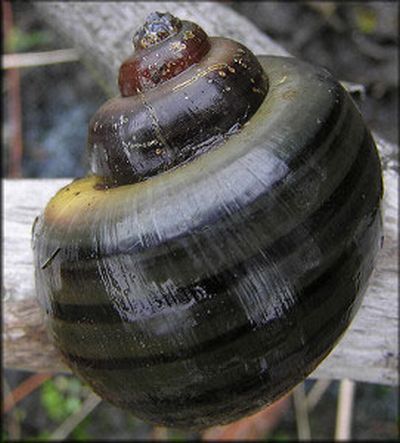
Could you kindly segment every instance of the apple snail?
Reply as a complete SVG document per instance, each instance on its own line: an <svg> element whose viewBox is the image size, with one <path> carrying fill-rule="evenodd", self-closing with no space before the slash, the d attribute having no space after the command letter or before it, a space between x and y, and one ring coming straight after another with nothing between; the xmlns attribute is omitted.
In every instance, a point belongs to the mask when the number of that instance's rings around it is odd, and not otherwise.
<svg viewBox="0 0 400 443"><path fill-rule="evenodd" d="M199 26L166 13L152 13L134 38L135 53L122 64L118 79L121 95L106 102L90 120L88 142L90 174L61 189L50 201L33 229L36 290L52 337L65 362L103 398L147 421L166 426L197 429L233 421L273 402L308 376L333 348L358 310L380 247L382 233L381 212L382 184L380 163L374 141L351 97L328 71L290 57L256 56L241 44L225 38L208 36Z"/></svg>

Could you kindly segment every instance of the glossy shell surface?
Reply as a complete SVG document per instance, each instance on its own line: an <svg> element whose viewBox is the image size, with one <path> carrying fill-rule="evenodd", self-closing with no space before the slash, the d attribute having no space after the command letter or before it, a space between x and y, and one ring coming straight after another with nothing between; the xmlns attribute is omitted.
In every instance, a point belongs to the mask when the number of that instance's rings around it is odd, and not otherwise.
<svg viewBox="0 0 400 443"><path fill-rule="evenodd" d="M93 173L108 179L111 185L136 182L165 171L210 150L240 128L256 111L262 103L267 89L263 69L255 56L241 44L225 38L210 38L211 47L199 63L195 63L171 79L159 83L144 93L138 93L128 97L117 97L107 101L96 113L91 120L89 127L88 147L89 161Z"/></svg>
<svg viewBox="0 0 400 443"><path fill-rule="evenodd" d="M217 147L186 164L138 183L103 189L100 177L89 177L73 182L53 197L33 231L37 289L52 336L71 368L91 385L102 397L144 419L171 427L198 428L229 422L274 401L307 376L331 350L352 319L360 303L381 242L380 204L382 193L380 165L373 140L348 94L325 70L286 57L258 57L268 77L269 92L258 110L239 132Z"/></svg>

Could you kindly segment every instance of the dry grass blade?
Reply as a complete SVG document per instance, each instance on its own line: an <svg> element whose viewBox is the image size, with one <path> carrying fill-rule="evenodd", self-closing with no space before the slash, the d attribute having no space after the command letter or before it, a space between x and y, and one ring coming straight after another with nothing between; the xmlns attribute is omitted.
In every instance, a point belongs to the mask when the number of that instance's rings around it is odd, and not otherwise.
<svg viewBox="0 0 400 443"><path fill-rule="evenodd" d="M348 379L344 379L340 382L337 412L335 434L335 441L349 441L351 437L352 413L355 387L355 382Z"/></svg>
<svg viewBox="0 0 400 443"><path fill-rule="evenodd" d="M84 402L82 406L78 411L67 418L53 433L48 440L63 440L68 437L75 428L91 413L102 400L95 393L90 393Z"/></svg>
<svg viewBox="0 0 400 443"><path fill-rule="evenodd" d="M331 380L319 379L321 380L317 380L309 392L307 396L307 404L309 413L313 410L318 403L321 398L331 384Z"/></svg>
<svg viewBox="0 0 400 443"><path fill-rule="evenodd" d="M2 57L2 66L5 70L9 69L30 67L47 65L78 61L79 59L79 55L77 51L71 48L72 49L67 49L39 52L4 54Z"/></svg>
<svg viewBox="0 0 400 443"><path fill-rule="evenodd" d="M311 432L309 420L307 400L306 396L305 391L304 383L300 383L293 391L293 396L295 412L297 428L298 436L299 441L307 440L311 440Z"/></svg>

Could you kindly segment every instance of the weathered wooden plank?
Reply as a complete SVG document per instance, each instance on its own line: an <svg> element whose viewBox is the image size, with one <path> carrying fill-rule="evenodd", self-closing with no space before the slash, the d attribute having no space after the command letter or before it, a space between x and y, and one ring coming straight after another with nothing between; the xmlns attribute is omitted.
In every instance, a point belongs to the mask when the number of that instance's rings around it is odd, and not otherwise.
<svg viewBox="0 0 400 443"><path fill-rule="evenodd" d="M60 370L62 365L48 339L43 326L42 318L35 300L31 243L31 227L35 217L42 211L47 201L61 187L68 183L70 179L38 179L12 180L3 180L4 197L3 204L3 216L4 236L3 240L4 262L4 272L3 293L5 300L5 319L3 336L6 366L37 370ZM397 240L397 190L398 176L394 166L394 160L390 160L394 146L379 144L385 166L384 178L385 183L384 211L385 241L379 257L378 264L359 312L345 336L333 352L313 374L312 377L323 378L350 378L355 380L389 384L397 384L398 346L397 338L398 330L398 306L397 289L398 285Z"/></svg>

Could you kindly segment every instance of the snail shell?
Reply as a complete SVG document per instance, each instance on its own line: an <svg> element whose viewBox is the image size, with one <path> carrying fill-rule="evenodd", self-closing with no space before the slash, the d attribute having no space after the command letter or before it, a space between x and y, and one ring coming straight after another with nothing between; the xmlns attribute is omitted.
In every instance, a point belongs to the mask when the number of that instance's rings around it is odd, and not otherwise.
<svg viewBox="0 0 400 443"><path fill-rule="evenodd" d="M33 232L37 293L52 335L67 364L102 397L144 419L168 426L198 429L235 420L273 402L305 378L333 348L358 309L381 242L380 204L382 195L381 169L374 142L353 102L341 85L325 70L289 57L255 56L240 44L221 38L209 38L197 25L155 12L135 36L136 53L122 65L119 80L122 96L106 102L90 122L88 147L92 174L63 188L50 201Z"/></svg>

